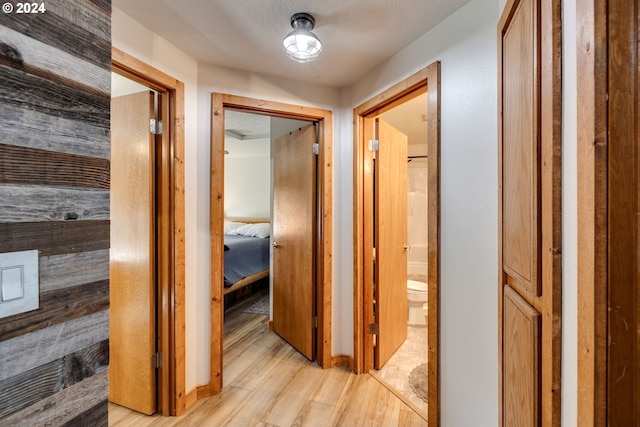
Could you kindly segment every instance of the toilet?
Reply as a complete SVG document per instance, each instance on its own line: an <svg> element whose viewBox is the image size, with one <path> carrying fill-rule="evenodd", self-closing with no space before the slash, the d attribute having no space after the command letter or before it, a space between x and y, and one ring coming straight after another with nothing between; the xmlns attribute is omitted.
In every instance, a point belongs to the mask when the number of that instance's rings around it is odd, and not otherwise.
<svg viewBox="0 0 640 427"><path fill-rule="evenodd" d="M414 280L407 280L408 311L408 325L415 326L426 326L426 312L424 309L428 300L427 291L427 284L423 282Z"/></svg>

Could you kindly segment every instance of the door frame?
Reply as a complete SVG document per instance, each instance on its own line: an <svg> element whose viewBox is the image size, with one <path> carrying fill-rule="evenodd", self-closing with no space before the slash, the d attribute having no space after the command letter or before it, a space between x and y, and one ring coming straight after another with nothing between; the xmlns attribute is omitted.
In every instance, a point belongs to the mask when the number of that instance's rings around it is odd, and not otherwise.
<svg viewBox="0 0 640 427"><path fill-rule="evenodd" d="M625 328L616 328L615 317L637 322L638 308L631 309L625 304L620 304L621 297L638 282L637 271L632 281L621 280L611 275L635 266L625 259L614 255L609 232L621 231L620 216L628 205L633 210L638 202L638 177L637 158L632 155L620 156L620 148L638 147L639 133L636 125L640 111L637 95L639 89L637 49L637 29L629 19L635 19L637 26L638 1L603 1L577 1L577 93L578 231L578 360L578 423L582 426L599 426L621 424L611 418L629 409L629 402L638 398L638 389L630 391L628 399L616 399L610 387L619 377L611 365L619 363L622 351L616 349L637 345L635 338L630 340ZM635 176L630 178L628 188L635 193L622 203L621 195L610 190L609 176L614 173L621 174L635 170ZM629 237L615 242L618 249L628 247ZM633 218L631 227L637 227L636 211L625 212ZM637 380L637 370L632 370L624 379L629 376ZM636 231L628 233L637 239ZM633 300L637 305L637 289ZM632 322L628 330L635 330ZM627 358L626 363L635 363ZM633 416L638 416L637 408Z"/></svg>
<svg viewBox="0 0 640 427"><path fill-rule="evenodd" d="M185 384L185 229L184 168L184 87L183 83L128 54L112 46L112 71L168 96L169 112L168 138L164 139L163 152L158 154L160 166L156 172L156 181L162 184L163 191L158 201L157 225L159 230L171 230L167 233L159 233L157 243L157 303L156 301L158 347L163 359L163 364L158 370L158 387L157 410L164 416L180 415L186 407Z"/></svg>
<svg viewBox="0 0 640 427"><path fill-rule="evenodd" d="M332 253L332 201L333 197L332 182L332 111L221 93L212 93L211 102L211 131L210 200L211 262L210 286L211 290L210 366L210 383L206 386L199 386L198 397L221 393L223 382L223 355L224 303L223 286L224 252L223 248L224 240L223 228L224 224L224 110L228 109L298 120L306 120L318 123L319 156L318 161L318 201L316 264L317 301L316 305L318 321L317 336L317 362L324 369L331 367Z"/></svg>
<svg viewBox="0 0 640 427"><path fill-rule="evenodd" d="M371 212L371 202L365 202L365 192L371 192L372 170L366 166L367 161L368 143L365 139L364 120L368 117L378 115L420 94L428 93L428 218L428 310L427 323L428 345L428 406L427 421L434 425L439 425L439 392L440 386L439 341L440 233L440 62L436 61L381 93L371 98L354 109L354 289L354 368L357 373L363 373L373 369L373 335L368 334L368 325L373 322L373 295L371 286L366 286L365 261L373 259L372 245L368 244L373 224L366 212Z"/></svg>

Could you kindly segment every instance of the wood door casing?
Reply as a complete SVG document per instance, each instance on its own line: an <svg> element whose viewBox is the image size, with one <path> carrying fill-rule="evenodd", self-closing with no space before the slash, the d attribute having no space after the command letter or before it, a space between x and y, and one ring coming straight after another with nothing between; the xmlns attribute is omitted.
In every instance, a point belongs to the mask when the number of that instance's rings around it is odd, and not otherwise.
<svg viewBox="0 0 640 427"><path fill-rule="evenodd" d="M149 121L154 115L154 101L152 92L146 91L111 99L111 211L110 286L110 342L109 397L110 401L146 414L154 414L156 407L156 377L150 360L156 351L155 306L155 249L154 149L155 139L149 130Z"/></svg>
<svg viewBox="0 0 640 427"><path fill-rule="evenodd" d="M273 272L273 330L311 361L315 356L314 318L315 314L315 266L316 180L316 158L311 146L316 142L316 129L314 123L277 139L274 143L273 158L273 211L272 216Z"/></svg>
<svg viewBox="0 0 640 427"><path fill-rule="evenodd" d="M373 210L371 153L368 149L368 141L373 138L371 120L386 111L423 93L428 93L428 186L428 301L427 330L428 352L428 382L427 393L429 403L427 417L429 424L440 425L440 364L439 360L440 336L439 315L440 287L440 184L441 104L441 64L436 61L362 103L353 110L354 132L354 192L353 196L354 214L354 271L354 368L356 372L363 373L373 369L373 337L370 333L369 324L375 321L372 313L373 297L370 284L373 263L372 224L369 213Z"/></svg>
<svg viewBox="0 0 640 427"><path fill-rule="evenodd" d="M374 367L380 370L407 338L407 250L405 246L407 242L407 177L408 137L381 119L375 119L375 137L379 142L379 148L375 155L375 198L374 228L376 257L375 266L375 316L378 329L375 350Z"/></svg>
<svg viewBox="0 0 640 427"><path fill-rule="evenodd" d="M500 424L504 426L538 425L560 426L561 313L562 303L561 155L562 113L561 78L561 3L550 0L508 0L498 27L499 63L499 204L499 298ZM539 317L539 345L532 345L531 321L514 321L513 301L521 299L530 308L528 318Z"/></svg>

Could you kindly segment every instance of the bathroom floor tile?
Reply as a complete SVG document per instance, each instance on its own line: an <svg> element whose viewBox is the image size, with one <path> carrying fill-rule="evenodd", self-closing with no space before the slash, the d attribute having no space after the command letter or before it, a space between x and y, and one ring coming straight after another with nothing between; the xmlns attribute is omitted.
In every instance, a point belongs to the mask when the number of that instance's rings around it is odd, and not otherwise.
<svg viewBox="0 0 640 427"><path fill-rule="evenodd" d="M427 331L426 327L408 326L407 334L407 338L398 350L383 367L383 368L377 371L378 375L402 394L414 403L425 413L427 412L427 403L418 397L411 389L409 382L409 376L412 370L418 366L427 362L427 355L428 351L427 342Z"/></svg>

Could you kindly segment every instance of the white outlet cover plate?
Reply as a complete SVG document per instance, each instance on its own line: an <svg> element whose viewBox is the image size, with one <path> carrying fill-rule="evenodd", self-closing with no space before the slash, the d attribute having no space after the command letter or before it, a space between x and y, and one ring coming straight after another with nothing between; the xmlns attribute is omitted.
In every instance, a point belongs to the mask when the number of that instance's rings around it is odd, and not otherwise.
<svg viewBox="0 0 640 427"><path fill-rule="evenodd" d="M25 251L6 253L0 253L0 318L4 318L25 312L31 311L39 308L39 281L38 258L38 250L29 250ZM21 292L15 287L22 284L22 297L16 297ZM15 284L16 280L21 280L21 284ZM3 277L8 283L2 283ZM3 302L3 295L8 299Z"/></svg>

